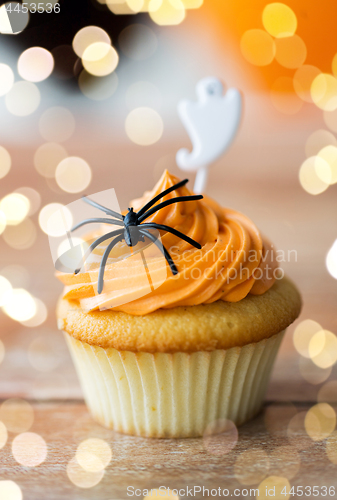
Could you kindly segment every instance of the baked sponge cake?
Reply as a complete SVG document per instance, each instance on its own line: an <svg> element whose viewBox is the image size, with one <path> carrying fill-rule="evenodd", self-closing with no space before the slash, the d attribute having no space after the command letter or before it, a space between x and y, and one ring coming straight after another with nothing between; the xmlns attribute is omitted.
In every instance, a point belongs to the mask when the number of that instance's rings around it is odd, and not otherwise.
<svg viewBox="0 0 337 500"><path fill-rule="evenodd" d="M199 242L202 249L196 249L188 243L165 231L161 231L161 242L170 253L179 273L173 276L166 261L154 255L154 282L163 266L167 267L166 279L148 293L125 297L126 284L141 288L140 272L142 259L107 260L103 293L97 293L98 270L90 267L77 274L56 273L66 287L57 307L58 327L63 330L79 376L87 404L94 418L104 426L129 434L152 437L200 437L216 422L230 420L239 425L255 416L261 408L274 360L286 328L298 317L301 307L301 296L290 280L277 274L277 263L273 256L271 244L261 236L255 225L246 216L222 207L205 197L201 200L169 205L150 216L148 220L173 227ZM155 188L130 205L136 210L180 180L165 171ZM164 199L191 194L185 186L169 193ZM98 256L102 255L107 243L96 251ZM116 251L121 253L125 242L121 241Z"/></svg>

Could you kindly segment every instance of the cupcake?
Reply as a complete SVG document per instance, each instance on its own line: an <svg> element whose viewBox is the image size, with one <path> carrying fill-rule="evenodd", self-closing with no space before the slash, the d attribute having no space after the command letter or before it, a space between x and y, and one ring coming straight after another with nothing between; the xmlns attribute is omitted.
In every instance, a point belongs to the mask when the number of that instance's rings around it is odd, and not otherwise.
<svg viewBox="0 0 337 500"><path fill-rule="evenodd" d="M172 233L160 229L161 241L172 261L171 267L160 252L150 254L157 245L140 242L134 247L134 258L121 258L128 248L122 239L115 246L106 262L103 289L100 289L98 264L88 263L77 274L57 272L57 277L66 285L57 307L58 328L63 331L76 367L87 405L94 419L106 427L132 435L164 438L202 436L213 422L228 419L239 425L252 418L260 411L274 361L285 330L299 315L301 304L299 292L289 279L278 275L274 249L249 218L231 209L223 208L205 195L203 199L183 201L165 206L148 217L145 222L169 226L197 243L200 248ZM193 195L184 184L161 198L162 192L178 183L179 179L165 171L155 188L130 204L135 213L157 195L157 204L173 198ZM147 274L150 269L150 285L144 286L144 261L142 252L137 251L137 245L147 249ZM97 246L93 252L96 261L102 259L110 239ZM102 226L100 235L106 233L106 227Z"/></svg>

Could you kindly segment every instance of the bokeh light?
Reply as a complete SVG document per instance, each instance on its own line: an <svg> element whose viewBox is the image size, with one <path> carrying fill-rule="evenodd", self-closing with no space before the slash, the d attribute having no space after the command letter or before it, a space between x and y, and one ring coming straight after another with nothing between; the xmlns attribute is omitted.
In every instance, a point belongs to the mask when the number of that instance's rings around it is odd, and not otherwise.
<svg viewBox="0 0 337 500"><path fill-rule="evenodd" d="M41 0L43 1L38 3L40 3L40 9L47 10L49 11L51 7L52 7L58 3L58 0ZM33 10L38 7L37 6L35 2L31 0L29 0L27 3L29 10ZM46 13L50 13L52 12L48 12Z"/></svg>
<svg viewBox="0 0 337 500"><path fill-rule="evenodd" d="M330 367L322 368L318 366L314 363L312 359L305 358L304 356L299 359L299 370L301 375L305 380L311 384L316 385L320 384L327 380L331 374L332 369L330 365Z"/></svg>
<svg viewBox="0 0 337 500"><path fill-rule="evenodd" d="M3 422L0 421L0 450L5 446L8 438L8 435L6 427Z"/></svg>
<svg viewBox="0 0 337 500"><path fill-rule="evenodd" d="M78 80L79 87L81 91L84 95L90 99L99 101L107 99L113 95L117 89L118 85L118 78L116 73L114 72L106 76L100 77L95 77L87 72L86 70L82 70Z"/></svg>
<svg viewBox="0 0 337 500"><path fill-rule="evenodd" d="M55 176L56 181L60 188L65 191L71 193L78 193L82 191L87 188L91 181L92 177L91 169L87 162L81 158L77 157L68 157L60 162L56 169Z"/></svg>
<svg viewBox="0 0 337 500"><path fill-rule="evenodd" d="M18 60L18 72L21 77L25 80L32 82L39 82L44 80L49 77L53 70L54 66L54 60L52 54L47 50L41 47L31 47L22 52Z"/></svg>
<svg viewBox="0 0 337 500"><path fill-rule="evenodd" d="M68 156L66 151L64 147L56 143L51 142L41 145L36 151L34 157L34 165L39 174L47 178L51 178L55 177L56 168L60 162Z"/></svg>
<svg viewBox="0 0 337 500"><path fill-rule="evenodd" d="M282 500L280 499L287 500L290 496L290 483L286 477L278 476L269 476L260 483L258 489L258 494L255 496L261 500L265 500L270 499L270 496L272 496L274 500Z"/></svg>
<svg viewBox="0 0 337 500"><path fill-rule="evenodd" d="M61 204L57 203L52 203L47 205L42 208L39 214L39 224L43 232L50 236L57 237L65 235L67 230L72 226L73 222L73 218L71 213L67 207ZM65 228L64 222L67 226Z"/></svg>
<svg viewBox="0 0 337 500"><path fill-rule="evenodd" d="M98 42L102 42L111 45L111 40L108 34L103 29L96 26L86 26L77 32L74 38L72 43L73 49L77 55L81 58L88 47L93 44Z"/></svg>
<svg viewBox="0 0 337 500"><path fill-rule="evenodd" d="M319 367L324 369L328 368L332 366L336 363L337 359L337 339L335 335L331 332L327 330L321 330L315 334L310 341L309 346L309 353L313 362Z"/></svg>
<svg viewBox="0 0 337 500"><path fill-rule="evenodd" d="M182 0L183 4L186 10L187 9L195 9L199 8L203 5L204 1L205 0Z"/></svg>
<svg viewBox="0 0 337 500"><path fill-rule="evenodd" d="M333 278L337 279L337 238L329 250L326 257L326 266L328 271Z"/></svg>
<svg viewBox="0 0 337 500"><path fill-rule="evenodd" d="M131 110L135 108L140 107L160 108L162 100L161 94L157 87L153 84L149 82L145 81L139 81L129 86L126 92L126 103L127 107Z"/></svg>
<svg viewBox="0 0 337 500"><path fill-rule="evenodd" d="M234 471L236 479L242 484L246 485L250 485L258 483L262 481L266 476L268 472L269 466L269 461L268 454L264 450L260 449L254 449L252 450L247 450L241 453L237 459L234 466Z"/></svg>
<svg viewBox="0 0 337 500"><path fill-rule="evenodd" d="M303 102L297 95L294 91L294 83L292 78L288 77L278 77L273 83L271 87L271 100L275 108L279 111L283 113L291 115L296 113L303 107Z"/></svg>
<svg viewBox="0 0 337 500"><path fill-rule="evenodd" d="M135 110L135 108L143 107L150 108L159 108L161 101L159 92L155 92L156 87L153 84L145 82L137 82L131 86L128 90L126 94L126 99L128 110ZM82 71L79 81L79 85L82 92L89 97L95 100L104 99L109 97L113 94L115 90L113 82L118 81L116 74L113 73L107 77L97 78L99 79L93 78L88 73L88 71ZM271 51L272 55L270 61L271 62L275 56L276 59L279 63L288 68L297 68L301 64L303 64L304 59L299 62L295 60L296 53L287 49L294 40L298 40L299 37L295 34L289 35L287 31L287 38L278 38L274 41L269 35L265 33L269 41L271 40L272 47L274 47ZM297 95L308 102L312 101L310 91L311 85L314 79L318 76L319 72L318 69L311 73L308 69L308 75L304 75L304 66L302 66L294 76L293 85L296 91ZM151 56L156 49L157 45L157 38L153 31L145 26L142 27L146 30L151 33L149 39L153 35L153 39L155 42L151 45L152 42L149 42L149 47L152 49L147 51L146 50L142 53L141 49L142 45L141 43L132 43L133 47L130 49L129 54L122 47L121 36L120 39L120 46L121 50L131 58L135 60L141 60ZM86 461L82 460L83 456L85 456L87 452L83 453L81 451L82 442L76 453L76 458L78 463L81 467L89 472L94 472L101 471L105 468L100 466L95 470L93 469L97 466L95 464L100 462L95 462L96 458L95 452L93 459L89 457ZM74 180L69 181L70 175L64 172L64 177L62 181L62 175L57 175L57 180L58 184L64 191L73 193L74 192L79 192L87 187L86 186L79 189L79 185L82 183L77 180L73 181ZM45 163L46 170L42 166L41 171L46 171L50 172L47 175L41 174L48 178L54 178L57 166L63 162L68 156L66 151L62 147L55 143L54 142L54 146L61 148L63 152L63 156L62 156L51 166L48 158ZM255 450L249 450L241 454L235 465L235 470L239 470L240 458L244 464L246 459L246 458L251 455L254 457L257 453L261 452L263 455L262 460L256 460L258 466L263 462L267 462L268 458L267 454L262 450ZM139 129L143 128L143 120L138 119L142 124L135 133L130 135L127 129L127 133L131 140L137 144L145 145L152 144L157 141L149 140L145 139L145 143L141 135L144 131L142 130L140 135ZM92 49L93 45L108 45L108 51L113 50L110 44L110 40L107 44L106 40L95 40L93 43L86 46L82 52L81 57L85 60L84 54ZM303 354L299 348L295 348L300 352L302 356L310 357L308 346L311 338L306 337L305 341L303 344L303 350L308 354ZM318 167L317 169L317 163L315 163L315 172L318 178L324 181L325 179L325 183L331 183L332 181L321 177L325 175L319 172L325 172ZM243 482L248 479L244 475L250 471L242 469L241 467L241 477L238 473L237 477L239 480L239 477L243 478L242 484L253 484L255 483ZM26 217L18 226L14 226L8 229L15 231L19 229L22 224L28 224L32 221ZM261 471L262 478L259 474L256 474L256 482L260 482L266 475L268 470L268 466L266 466L263 475ZM326 164L329 164L331 170L331 166L325 154L322 154L322 159L327 163L320 164L321 168L326 168ZM271 22L272 29L276 30L277 34L273 34L273 36L285 36L284 31L277 30ZM104 97L101 96L106 95L102 91L102 87L98 87L104 82L106 82L107 95ZM21 323L26 323L29 327L29 323L33 321L38 314L38 306L36 309L36 314L29 320ZM30 197L24 193L20 193L27 197L30 203L30 210L32 209L32 203ZM321 156L322 150L318 150L315 154L309 156ZM182 3L186 9L189 3L188 0L184 0ZM31 346L27 355L30 356L33 351ZM275 476L282 476L281 471L278 473L275 472ZM11 234L5 230L5 234L4 239L6 241L6 235ZM40 302L44 308L46 313L46 307L41 300ZM153 126L149 133L150 137L152 133L152 129L157 129ZM37 326L41 323L34 324L32 322L30 326ZM283 56L280 47L285 48ZM35 305L37 306L38 302L38 299L34 299ZM53 138L47 140L51 140L55 141L57 140L54 135ZM95 88L95 91L86 90L89 88ZM328 145L327 148L335 148L335 146ZM329 117L333 115L334 112L329 112ZM46 359L46 366L51 367ZM317 333L322 328L318 327L319 329L313 333ZM159 115L161 126L162 129L162 121ZM72 466L68 465L69 470L72 469ZM141 84L145 83L145 85L140 85L139 84L137 88L137 83ZM88 84L89 81L92 82L92 86ZM222 450L221 453L214 453L219 455L224 452ZM284 108L283 103L279 108ZM221 445L217 448L216 444L215 449L221 448ZM261 65L260 63L252 62L255 64ZM260 57L261 56L261 52L257 55ZM268 62L266 63L262 63L262 65L270 63ZM39 167L36 167L39 172L40 172ZM209 438L209 436L206 436L205 440ZM285 474L289 480L289 476L285 473ZM172 5L175 5L174 2L171 2ZM160 132L159 137L160 138L162 134ZM278 450L274 450L275 453L276 454ZM145 53L149 54L144 57ZM123 31L127 31L130 27ZM284 450L285 456L286 454L286 450ZM245 459L241 458L245 455ZM274 459L277 461L282 459ZM77 481L73 481L75 485ZM328 112L323 113L328 115ZM139 141L139 136L142 138ZM269 475L271 472L271 470L269 470ZM95 478L94 484L98 484L95 483L96 479ZM254 30L257 31L263 31L261 30ZM92 487L90 486L83 486L86 487ZM274 51L276 46L276 52ZM117 88L117 82L115 87ZM111 91L114 87L114 89L111 93ZM40 147L48 146L44 145ZM91 178L91 172L90 174L90 180ZM69 190L69 184L71 187ZM71 186L75 186L75 189ZM280 497L284 499L284 496ZM295 59L290 59L292 57ZM45 203L48 201L46 199ZM31 212L29 211L27 215ZM153 47L155 47L153 51ZM128 120L130 116L129 114ZM50 170L48 170L50 166ZM90 450L88 453L90 454ZM274 474L274 470L272 471ZM90 173L90 166L89 171ZM296 21L296 15L295 18ZM132 131L132 125L131 128Z"/></svg>
<svg viewBox="0 0 337 500"><path fill-rule="evenodd" d="M282 3L277 2L266 5L263 11L262 18L263 25L267 32L274 37L279 38L288 37L292 36L296 32L297 26L297 19L295 14L292 9L288 6Z"/></svg>
<svg viewBox="0 0 337 500"><path fill-rule="evenodd" d="M47 456L47 446L45 440L39 435L35 433L29 432L25 432L15 437L12 443L12 452L13 456L18 463L24 466L29 467L35 467L39 465L44 462Z"/></svg>
<svg viewBox="0 0 337 500"><path fill-rule="evenodd" d="M35 242L37 234L36 226L30 218L27 218L18 225L12 226L7 226L7 227L3 234L3 238L10 247L18 250L22 250L30 248Z"/></svg>
<svg viewBox="0 0 337 500"><path fill-rule="evenodd" d="M275 43L272 37L267 33L263 30L259 29L251 29L244 33L241 39L240 46L242 54L247 61L252 64L258 66L265 66L271 63L275 56L276 52L276 48Z"/></svg>
<svg viewBox="0 0 337 500"><path fill-rule="evenodd" d="M111 448L104 440L96 438L90 438L82 442L81 442L77 449L76 454L76 459L79 465L85 470L89 472L98 472L103 470L107 467L111 460L112 456Z"/></svg>
<svg viewBox="0 0 337 500"><path fill-rule="evenodd" d="M2 341L0 339L0 365L4 359L5 355L5 347ZM1 434L1 429L0 431L0 436ZM1 436L0 438L0 443L1 441ZM1 279L1 275L0 277ZM0 286L1 287L1 284ZM0 292L1 294L1 291ZM1 288L0 289L1 290Z"/></svg>
<svg viewBox="0 0 337 500"><path fill-rule="evenodd" d="M144 0L106 0L106 4L110 11L117 15L122 15L135 14L141 10L144 4Z"/></svg>
<svg viewBox="0 0 337 500"><path fill-rule="evenodd" d="M7 34L11 35L12 33L16 35L23 31L27 25L29 21L29 14L28 9L25 13L23 10L23 7L21 3L11 1L7 2L0 7L0 33ZM10 19L11 15L9 15L7 10L10 6L9 12L15 12L15 21L13 26L13 19Z"/></svg>
<svg viewBox="0 0 337 500"><path fill-rule="evenodd" d="M87 72L95 76L100 77L105 76L113 72L116 68L118 64L119 60L118 54L114 48L111 45L104 42L97 42L88 46L85 50L82 57L82 62L83 66Z"/></svg>
<svg viewBox="0 0 337 500"><path fill-rule="evenodd" d="M46 141L51 142L57 142L55 143L63 142L70 138L74 132L75 128L75 119L73 115L67 108L61 107L51 107L43 113L39 121L39 130L41 135Z"/></svg>
<svg viewBox="0 0 337 500"><path fill-rule="evenodd" d="M335 77L329 74L320 73L313 81L311 87L311 96L314 103L321 109L325 111L332 111L337 109L337 81Z"/></svg>
<svg viewBox="0 0 337 500"><path fill-rule="evenodd" d="M20 433L28 431L31 427L34 421L34 412L32 407L27 401L20 399L8 399L3 402L0 407L0 419L9 431L15 433Z"/></svg>
<svg viewBox="0 0 337 500"><path fill-rule="evenodd" d="M11 284L13 288L28 288L30 284L30 280L28 272L24 267L17 264L12 264L2 268L1 271L2 276L8 280Z"/></svg>
<svg viewBox="0 0 337 500"><path fill-rule="evenodd" d="M13 34L13 29L11 25L7 10L7 9L11 10L14 5L16 8L16 2L13 6L13 2L6 2L5 4L0 7L0 34L4 33L5 34Z"/></svg>
<svg viewBox="0 0 337 500"><path fill-rule="evenodd" d="M155 2L152 2L153 5L151 6L151 0L107 0L105 2L110 10L116 15L131 15L136 14L140 12L149 12L152 8L152 10L156 10L159 4L163 0L159 0ZM195 3L200 0L190 0L191 3ZM178 0L178 4L180 5L180 0ZM104 0L98 0L101 2Z"/></svg>
<svg viewBox="0 0 337 500"><path fill-rule="evenodd" d="M319 162L315 165L317 174L320 179L326 183L333 184L337 182L337 147L330 145L321 149L316 157L323 159L325 163Z"/></svg>
<svg viewBox="0 0 337 500"><path fill-rule="evenodd" d="M3 307L3 311L11 318L17 321L25 321L31 319L36 313L36 305L34 300L31 294L24 289L16 288L12 290L10 298L6 302ZM19 303L20 307L17 307Z"/></svg>
<svg viewBox="0 0 337 500"><path fill-rule="evenodd" d="M296 327L293 334L293 342L296 349L298 353L307 358L310 358L309 349L309 344L311 339L318 331L322 330L321 325L317 322L310 319L307 319L300 322Z"/></svg>
<svg viewBox="0 0 337 500"><path fill-rule="evenodd" d="M281 475L287 477L288 480L296 476L296 475L300 469L301 463L300 456L298 452L293 446L289 445L285 445L283 446L278 446L271 452L269 456L270 464L270 471L272 475L281 476Z"/></svg>
<svg viewBox="0 0 337 500"><path fill-rule="evenodd" d="M300 169L299 176L300 183L304 190L310 194L315 195L321 194L323 192L329 187L329 184L323 181L318 177L316 169L324 169L328 168L328 164L321 158L314 156L307 158L302 164Z"/></svg>
<svg viewBox="0 0 337 500"><path fill-rule="evenodd" d="M309 349L308 347L310 357L312 358L322 352L325 346L325 330L321 329L312 336L309 343Z"/></svg>
<svg viewBox="0 0 337 500"><path fill-rule="evenodd" d="M22 492L20 488L14 481L8 480L0 480L0 498L3 500L22 500L23 498Z"/></svg>
<svg viewBox="0 0 337 500"><path fill-rule="evenodd" d="M306 58L307 54L307 49L305 44L303 40L297 35L292 35L294 36L283 38L276 38L275 43L276 49L275 58L278 63L283 66L290 69L299 68L304 62Z"/></svg>
<svg viewBox="0 0 337 500"><path fill-rule="evenodd" d="M8 65L1 63L0 64L0 96L2 96L6 94L10 91L13 86L15 80L13 71L12 70Z"/></svg>
<svg viewBox="0 0 337 500"><path fill-rule="evenodd" d="M0 211L6 216L6 225L17 225L21 223L25 218L28 214L30 209L30 203L27 197L19 193L12 193L2 198L0 202Z"/></svg>
<svg viewBox="0 0 337 500"><path fill-rule="evenodd" d="M185 8L183 2L180 0L174 0L174 2L170 0L150 0L149 5L149 14L152 20L157 24L161 26L172 25L177 25L181 23L185 18Z"/></svg>
<svg viewBox="0 0 337 500"><path fill-rule="evenodd" d="M4 267L1 271L2 276L6 278L11 284L13 288L28 288L30 284L30 277L27 269L22 266L16 264L12 264Z"/></svg>
<svg viewBox="0 0 337 500"><path fill-rule="evenodd" d="M34 328L41 325L42 324L46 321L48 315L48 311L46 306L43 301L39 299L34 297L34 299L36 307L36 311L33 317L28 320L20 322L25 326L30 328Z"/></svg>
<svg viewBox="0 0 337 500"><path fill-rule="evenodd" d="M331 130L336 133L337 131L337 109L336 109L332 111L324 111L323 115L326 126Z"/></svg>
<svg viewBox="0 0 337 500"><path fill-rule="evenodd" d="M317 401L319 402L323 402L336 404L337 402L337 380L333 380L326 382L320 389L317 396Z"/></svg>
<svg viewBox="0 0 337 500"><path fill-rule="evenodd" d="M304 65L299 67L295 73L293 79L293 83L295 91L297 94L303 101L311 103L313 102L311 95L311 87L312 83L317 76L321 73L317 67L310 65ZM287 40L286 38L282 40Z"/></svg>
<svg viewBox="0 0 337 500"><path fill-rule="evenodd" d="M93 472L87 471L80 466L77 461L75 457L71 459L67 466L67 475L70 481L77 486L84 489L91 488L97 485L102 479L104 475L104 470Z"/></svg>
<svg viewBox="0 0 337 500"><path fill-rule="evenodd" d="M7 224L6 217L3 211L0 210L0 236L4 231L5 229Z"/></svg>
<svg viewBox="0 0 337 500"><path fill-rule="evenodd" d="M45 180L47 185L51 192L56 193L57 197L59 197L62 193L62 191L57 184L55 180L55 179L50 178L46 178Z"/></svg>
<svg viewBox="0 0 337 500"><path fill-rule="evenodd" d="M152 145L160 139L163 133L163 122L161 117L156 111L151 108L145 107L141 107L133 110L129 113L126 119L125 126L126 133L131 141L139 145L145 146Z"/></svg>
<svg viewBox="0 0 337 500"><path fill-rule="evenodd" d="M319 129L311 134L308 138L306 142L305 149L306 156L309 157L317 155L324 147L331 145L337 146L337 140L332 133L328 131L323 129Z"/></svg>
<svg viewBox="0 0 337 500"><path fill-rule="evenodd" d="M129 58L137 61L144 60L152 56L156 50L158 45L157 37L151 28L142 24L138 23L136 24L132 24L126 27L120 34L118 40L121 51Z"/></svg>
<svg viewBox="0 0 337 500"><path fill-rule="evenodd" d="M11 157L7 150L2 146L0 146L0 179L2 179L7 175L10 170L12 163Z"/></svg>
<svg viewBox="0 0 337 500"><path fill-rule="evenodd" d="M334 431L336 424L336 415L335 411L329 404L325 403L319 403L309 409L306 415L305 420L305 428L308 434L313 441L321 441L325 439Z"/></svg>
<svg viewBox="0 0 337 500"><path fill-rule="evenodd" d="M220 419L210 423L207 426L203 436L203 444L205 449L209 454L219 456L227 454L235 447L238 441L238 431L236 425L231 420L225 419Z"/></svg>
<svg viewBox="0 0 337 500"><path fill-rule="evenodd" d="M19 81L14 84L10 91L6 94L5 99L6 106L8 111L12 114L16 116L27 116L35 112L38 107L40 103L41 97L40 92L38 88L34 83L26 81Z"/></svg>
<svg viewBox="0 0 337 500"><path fill-rule="evenodd" d="M40 207L41 201L41 197L39 193L34 189L30 187L23 187L16 189L14 192L22 195L26 197L29 201L30 206L29 211L27 215L30 216L37 212Z"/></svg>
<svg viewBox="0 0 337 500"><path fill-rule="evenodd" d="M30 363L37 371L42 372L48 372L53 370L60 364L61 360L58 351L58 345L55 341L53 337L48 336L44 335L35 338L30 344L28 350L28 358Z"/></svg>
<svg viewBox="0 0 337 500"><path fill-rule="evenodd" d="M131 9L132 13L138 13L145 10L146 11L146 2L147 4L148 0L125 0L126 5ZM107 0L109 1L110 4L111 2L111 0ZM145 9L144 8L145 5Z"/></svg>

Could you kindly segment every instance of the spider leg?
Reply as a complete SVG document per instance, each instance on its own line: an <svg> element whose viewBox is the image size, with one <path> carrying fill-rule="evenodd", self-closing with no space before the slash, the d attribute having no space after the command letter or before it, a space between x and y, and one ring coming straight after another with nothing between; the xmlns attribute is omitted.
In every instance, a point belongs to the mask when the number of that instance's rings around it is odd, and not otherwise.
<svg viewBox="0 0 337 500"><path fill-rule="evenodd" d="M141 222L150 216L157 211L169 205L179 202L196 200L200 200L204 197L201 195L194 195L190 196L186 196L173 198L165 201L157 205L151 209L141 215L138 219L139 222ZM139 212L136 214L139 215Z"/></svg>
<svg viewBox="0 0 337 500"><path fill-rule="evenodd" d="M124 234L122 229L114 231L113 231L106 234L96 239L89 247L82 258L80 265L73 273L78 274L82 266L88 257L95 248L100 244L106 240L116 235L120 235Z"/></svg>
<svg viewBox="0 0 337 500"><path fill-rule="evenodd" d="M123 221L119 220L110 219L106 218L89 218L91 219L86 219L82 221L76 225L70 230L73 231L83 226L84 225L91 223L104 223L109 224L122 226L124 225Z"/></svg>
<svg viewBox="0 0 337 500"><path fill-rule="evenodd" d="M180 188L188 182L188 179L185 179L167 189L160 193L151 200L139 210L138 215L141 215L145 213L152 206L159 200L163 197L176 189Z"/></svg>
<svg viewBox="0 0 337 500"><path fill-rule="evenodd" d="M102 259L100 264L98 280L98 294L101 294L104 284L104 275L106 262L111 251L116 244L123 239L123 234L117 236L108 246L105 251Z"/></svg>
<svg viewBox="0 0 337 500"><path fill-rule="evenodd" d="M138 226L140 227L149 228L153 228L166 231L173 234L189 243L193 246L199 249L201 249L201 245L199 243L185 235L179 231L175 229L165 225L153 223L145 223Z"/></svg>
<svg viewBox="0 0 337 500"><path fill-rule="evenodd" d="M83 201L100 210L104 212L108 215L110 215L119 219L122 220L125 218L120 214L108 208L101 205L93 200L92 200L86 196L83 196L82 199Z"/></svg>
<svg viewBox="0 0 337 500"><path fill-rule="evenodd" d="M178 274L178 271L176 266L169 253L165 247L160 243L156 237L152 235L149 231L145 230L140 230L140 234L141 233L153 242L159 249L163 254L166 260L170 267L172 274L174 275Z"/></svg>

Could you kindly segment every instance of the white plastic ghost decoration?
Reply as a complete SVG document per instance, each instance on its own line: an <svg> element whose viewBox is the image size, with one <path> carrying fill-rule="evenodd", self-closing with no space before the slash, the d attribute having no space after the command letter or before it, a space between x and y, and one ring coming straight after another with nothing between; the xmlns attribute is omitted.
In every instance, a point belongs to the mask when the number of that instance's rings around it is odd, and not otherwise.
<svg viewBox="0 0 337 500"><path fill-rule="evenodd" d="M178 105L178 113L189 135L194 149L190 153L185 147L177 152L176 159L178 166L184 171L197 171L194 189L194 193L202 193L205 189L209 166L228 149L234 139L239 127L242 111L242 100L240 92L235 88L230 88L223 96L223 86L220 80L214 77L207 77L198 82L196 89L198 100L197 102L186 100L180 101Z"/></svg>

